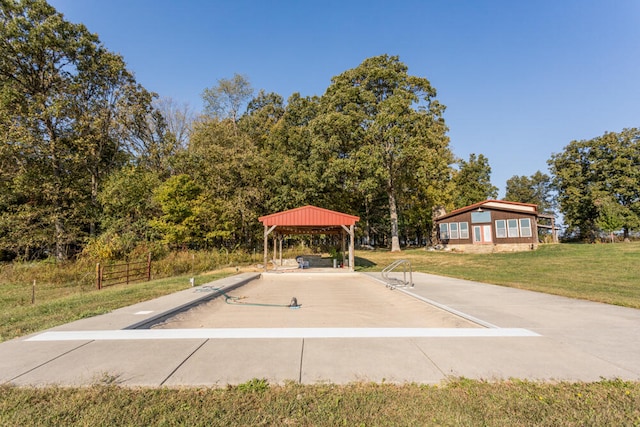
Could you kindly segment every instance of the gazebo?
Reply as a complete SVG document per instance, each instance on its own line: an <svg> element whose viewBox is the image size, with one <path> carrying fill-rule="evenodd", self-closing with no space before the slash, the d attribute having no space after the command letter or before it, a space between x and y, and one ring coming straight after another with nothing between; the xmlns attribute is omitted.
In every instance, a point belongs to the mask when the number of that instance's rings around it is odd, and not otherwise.
<svg viewBox="0 0 640 427"><path fill-rule="evenodd" d="M264 224L264 269L267 270L268 246L269 236L273 233L274 260L277 247L277 239L280 243L280 254L282 254L282 237L286 235L316 235L321 234L342 236L342 252L344 258L346 236L349 235L349 245L348 266L350 271L354 271L354 249L355 239L354 234L355 224L360 218L355 216L309 205L260 217L259 221Z"/></svg>

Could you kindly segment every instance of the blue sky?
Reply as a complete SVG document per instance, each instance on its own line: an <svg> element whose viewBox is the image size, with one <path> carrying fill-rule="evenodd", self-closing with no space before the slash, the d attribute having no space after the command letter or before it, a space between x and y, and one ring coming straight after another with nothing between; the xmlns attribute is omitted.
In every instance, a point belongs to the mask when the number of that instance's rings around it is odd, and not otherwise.
<svg viewBox="0 0 640 427"><path fill-rule="evenodd" d="M573 140L586 139L640 125L640 0L517 0L329 1L97 0L49 0L70 22L84 23L91 32L97 33L107 49L121 54L143 87L181 103L187 102L195 112L202 110L201 91L236 73L246 75L254 88L278 93L286 99L295 91L305 96L323 94L333 77L360 64L366 58L382 54L399 55L411 74L428 78L437 90L439 101L447 106L445 117L454 154L467 160L470 153L486 155L492 168L492 181L503 197L506 180L515 175L530 175L539 170L548 173L546 161Z"/></svg>

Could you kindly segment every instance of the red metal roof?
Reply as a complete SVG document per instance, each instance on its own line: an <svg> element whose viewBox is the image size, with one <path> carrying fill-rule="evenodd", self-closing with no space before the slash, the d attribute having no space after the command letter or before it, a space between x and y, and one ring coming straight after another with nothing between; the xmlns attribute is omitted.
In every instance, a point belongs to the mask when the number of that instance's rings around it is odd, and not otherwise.
<svg viewBox="0 0 640 427"><path fill-rule="evenodd" d="M298 227L321 226L336 226L345 225L349 226L354 225L360 219L359 217L309 205L302 207L293 209L260 217L259 220L266 226L270 226L274 225L281 226L294 226Z"/></svg>

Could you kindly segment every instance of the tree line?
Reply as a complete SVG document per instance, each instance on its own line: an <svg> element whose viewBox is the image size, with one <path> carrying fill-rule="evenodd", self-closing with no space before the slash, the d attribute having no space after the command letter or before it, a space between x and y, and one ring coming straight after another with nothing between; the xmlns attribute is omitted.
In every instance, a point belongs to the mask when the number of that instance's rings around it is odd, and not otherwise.
<svg viewBox="0 0 640 427"><path fill-rule="evenodd" d="M366 59L357 66L333 77L323 96L303 96L296 92L286 100L277 94L254 90L247 77L237 74L203 90L204 110L201 115L148 91L137 82L122 57L107 50L83 25L70 23L44 0L0 0L0 258L7 260L52 257L62 260L84 253L103 258L120 258L152 248L190 249L255 248L263 242L259 216L309 204L360 216L359 237L363 243L384 245L399 251L401 244L428 242L432 231L432 214L440 206L452 209L497 196L497 188L491 184L489 160L482 154L471 154L468 160L458 159L450 149L443 106L428 79L411 75L397 56L382 55ZM638 195L630 191L607 198L604 194L639 176L609 182L590 194L591 217L571 204L587 203L565 195L574 191L575 176L559 163L573 158L555 154L550 163L554 178L539 172L530 177L514 177L507 182L507 199L540 204L541 209L554 209L555 200L570 227L586 234L588 227L612 227L623 217L625 230L637 229ZM628 161L627 167L638 166L638 131L623 154L637 157ZM606 135L611 141L609 156L623 155L615 151L613 134Z"/></svg>

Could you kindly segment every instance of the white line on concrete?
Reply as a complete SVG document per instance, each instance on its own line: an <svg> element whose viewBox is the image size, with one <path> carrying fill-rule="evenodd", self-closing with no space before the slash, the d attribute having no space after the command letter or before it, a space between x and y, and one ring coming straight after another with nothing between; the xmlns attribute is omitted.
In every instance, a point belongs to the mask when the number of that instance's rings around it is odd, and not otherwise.
<svg viewBox="0 0 640 427"><path fill-rule="evenodd" d="M403 338L420 337L435 338L458 337L534 337L539 335L526 329L518 328L493 328L489 329L481 328L233 328L215 329L201 328L199 329L155 329L121 330L65 331L55 331L45 332L27 339L25 341L59 341L82 340L128 340L191 339L249 339L272 338Z"/></svg>

